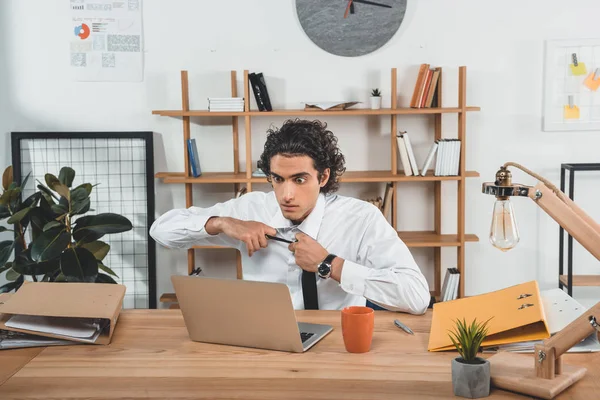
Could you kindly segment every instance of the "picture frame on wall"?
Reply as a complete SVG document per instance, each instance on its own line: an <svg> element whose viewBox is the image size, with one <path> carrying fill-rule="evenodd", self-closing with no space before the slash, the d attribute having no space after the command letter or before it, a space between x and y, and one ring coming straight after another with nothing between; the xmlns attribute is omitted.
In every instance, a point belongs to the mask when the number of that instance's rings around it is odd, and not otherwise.
<svg viewBox="0 0 600 400"><path fill-rule="evenodd" d="M596 39L581 39L547 40L545 44L544 69L543 104L543 131L571 131L600 130L600 38Z"/></svg>
<svg viewBox="0 0 600 400"><path fill-rule="evenodd" d="M118 234L105 236L101 239L111 247L103 262L116 273L115 281L126 286L123 308L153 309L157 307L156 290L156 255L155 242L149 234L149 228L154 221L155 205L154 193L153 132L147 131L128 132L11 132L11 140L13 173L19 186L26 176L30 175L23 189L24 199L35 192L38 182L45 182L45 174L50 173L58 177L61 167L71 167L75 172L74 184L90 183L94 186L90 196L92 214L115 213L124 216L132 222L133 228L129 231Z"/></svg>

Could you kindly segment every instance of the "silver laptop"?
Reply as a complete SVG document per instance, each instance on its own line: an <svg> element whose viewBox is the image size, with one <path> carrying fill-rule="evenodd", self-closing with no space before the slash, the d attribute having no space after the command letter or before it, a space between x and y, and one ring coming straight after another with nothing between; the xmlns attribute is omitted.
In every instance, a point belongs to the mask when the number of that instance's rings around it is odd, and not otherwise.
<svg viewBox="0 0 600 400"><path fill-rule="evenodd" d="M171 278L189 335L190 339L194 341L294 352L303 352L307 350L332 331L332 326L326 325L297 322L289 290L286 284L190 276L172 276Z"/></svg>

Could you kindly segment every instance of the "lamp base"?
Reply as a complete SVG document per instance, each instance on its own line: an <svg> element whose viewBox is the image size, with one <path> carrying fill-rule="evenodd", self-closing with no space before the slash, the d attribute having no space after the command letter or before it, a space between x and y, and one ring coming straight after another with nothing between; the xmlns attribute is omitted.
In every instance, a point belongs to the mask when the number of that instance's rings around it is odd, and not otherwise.
<svg viewBox="0 0 600 400"><path fill-rule="evenodd" d="M567 365L563 363L561 375L557 375L552 379L547 379L536 377L534 355L525 355L506 352L502 352L488 358L491 365L491 384L495 387L528 395L545 399L552 399L560 393L585 376L586 368Z"/></svg>

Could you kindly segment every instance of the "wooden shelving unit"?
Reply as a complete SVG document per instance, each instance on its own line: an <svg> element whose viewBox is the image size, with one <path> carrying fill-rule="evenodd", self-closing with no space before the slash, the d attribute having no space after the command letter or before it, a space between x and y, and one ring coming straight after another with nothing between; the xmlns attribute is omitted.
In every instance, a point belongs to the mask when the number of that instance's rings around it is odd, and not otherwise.
<svg viewBox="0 0 600 400"><path fill-rule="evenodd" d="M182 108L178 110L154 110L151 114L170 117L181 117L183 124L183 138L184 172L158 172L155 176L167 184L181 184L185 185L186 207L193 206L192 188L194 184L233 184L233 194L243 185L251 192L253 184L267 183L266 178L252 176L251 131L251 118L298 116L347 116L351 117L368 116L389 116L391 125L390 146L391 169L382 171L347 171L340 179L345 183L392 182L393 187L392 210L392 225L397 229L397 201L396 197L398 185L404 182L432 182L434 186L434 231L398 231L399 237L411 248L434 248L434 287L431 294L438 296L441 291L441 247L457 247L457 261L456 266L461 274L459 289L459 297L464 297L465 243L479 241L477 235L465 233L465 179L472 177L479 177L479 172L465 170L466 140L466 113L480 111L479 107L466 106L466 67L462 66L459 70L458 79L458 107L424 108L397 108L397 71L394 67L391 71L391 107L377 110L365 109L351 109L340 111L303 110L293 109L288 110L260 111L250 110L250 90L247 70L244 71L244 112L213 112L206 110L189 110L188 71L181 71L182 99ZM425 176L405 176L398 168L397 146L396 142L397 120L398 116L415 115L433 115L435 139L442 139L442 115L450 113L458 114L458 132L457 137L461 142L459 176L434 176L431 171ZM205 172L199 177L195 178L191 176L186 143L190 136L190 117L231 118L233 141L233 154L234 164L231 171L223 172ZM445 181L457 181L457 231L453 234L442 234L441 223L442 200L441 193L441 184ZM245 126L245 161L244 171L240 170L239 125L239 118L243 118ZM221 246L196 246L188 251L188 274L194 270L196 249L229 249ZM231 71L231 96L237 98L237 71ZM442 104L442 75L440 74L437 90L438 104ZM165 293L161 297L160 302L176 302L174 294ZM237 251L237 277L242 279L241 258Z"/></svg>

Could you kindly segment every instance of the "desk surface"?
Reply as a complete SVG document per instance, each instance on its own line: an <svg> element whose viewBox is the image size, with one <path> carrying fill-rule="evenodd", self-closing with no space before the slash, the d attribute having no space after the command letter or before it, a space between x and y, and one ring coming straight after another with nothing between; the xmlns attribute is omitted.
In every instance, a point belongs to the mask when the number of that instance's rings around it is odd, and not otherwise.
<svg viewBox="0 0 600 400"><path fill-rule="evenodd" d="M450 362L457 352L431 353L426 351L431 318L431 311L422 317L376 311L375 329L371 352L362 354L350 354L345 351L340 326L340 313L335 311L298 311L299 321L331 324L335 330L306 353L296 354L190 342L179 310L127 310L122 312L110 345L82 345L0 351L0 399L96 398L109 399L140 398L151 399L182 398L323 399L327 398L362 399L389 398L432 399L453 398ZM563 361L587 367L588 371L584 378L562 394L562 399L592 399L600 392L600 354L566 354ZM493 389L490 397L496 399L520 399L525 397L508 392ZM416 332L413 337L393 326L393 318L399 318Z"/></svg>

